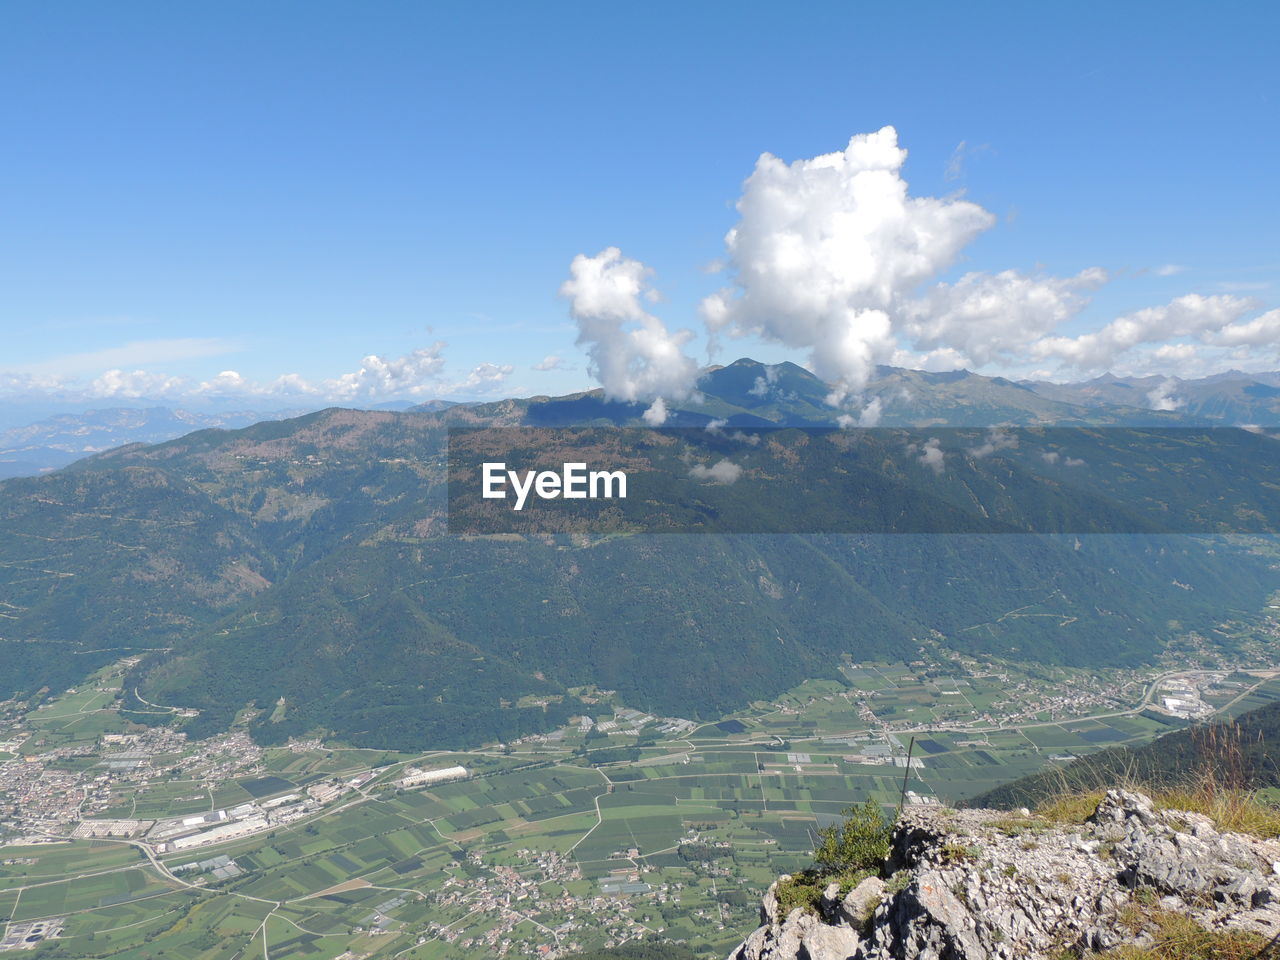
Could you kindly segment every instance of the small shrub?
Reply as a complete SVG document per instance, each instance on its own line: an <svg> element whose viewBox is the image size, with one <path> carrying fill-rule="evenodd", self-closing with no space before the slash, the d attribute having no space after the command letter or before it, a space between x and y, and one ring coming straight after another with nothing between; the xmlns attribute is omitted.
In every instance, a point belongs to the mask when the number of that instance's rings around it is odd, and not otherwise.
<svg viewBox="0 0 1280 960"><path fill-rule="evenodd" d="M824 873L831 874L862 870L872 870L879 872L889 852L891 825L885 818L879 804L869 798L864 804L842 810L843 822L819 830L819 843L814 856L816 866Z"/></svg>
<svg viewBox="0 0 1280 960"><path fill-rule="evenodd" d="M823 891L830 881L811 871L805 871L778 883L775 891L779 906L779 915L784 918L797 908L801 908L810 913L817 913Z"/></svg>
<svg viewBox="0 0 1280 960"><path fill-rule="evenodd" d="M830 874L814 870L806 870L778 884L776 891L781 916L785 916L798 907L812 913L818 913L822 895L827 886L834 882L839 885L838 896L844 897L862 881L877 872L868 870L851 870Z"/></svg>

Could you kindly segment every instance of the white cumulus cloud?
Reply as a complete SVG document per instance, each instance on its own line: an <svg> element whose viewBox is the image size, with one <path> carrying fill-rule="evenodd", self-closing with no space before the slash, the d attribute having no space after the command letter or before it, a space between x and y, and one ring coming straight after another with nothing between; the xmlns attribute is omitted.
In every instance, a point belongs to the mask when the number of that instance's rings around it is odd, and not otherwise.
<svg viewBox="0 0 1280 960"><path fill-rule="evenodd" d="M388 359L375 355L365 356L358 370L323 382L322 389L325 394L339 400L372 399L398 395L417 396L432 391L444 367L443 351L445 344L440 340L427 347L418 349L398 358Z"/></svg>
<svg viewBox="0 0 1280 960"><path fill-rule="evenodd" d="M484 362L474 367L463 381L452 386L447 392L464 391L491 393L499 389L514 370L513 365Z"/></svg>
<svg viewBox="0 0 1280 960"><path fill-rule="evenodd" d="M891 357L897 345L894 326L901 304L923 283L948 266L968 242L995 223L992 214L966 200L910 196L900 170L906 157L891 126L876 132L852 137L844 151L787 163L768 153L761 155L736 207L741 219L726 236L727 262L734 284L703 300L701 310L712 337L751 334L807 351L813 371L836 386L834 403L861 390L876 363Z"/></svg>
<svg viewBox="0 0 1280 960"><path fill-rule="evenodd" d="M426 396L493 394L503 387L515 368L511 364L480 363L455 383L445 379L444 343L439 341L399 357L365 356L356 370L331 378L314 380L289 372L267 381L256 381L233 369L224 370L204 381L143 369L109 368L87 382L22 373L0 373L0 393L56 389L72 396L123 399L161 398L169 400L200 398L294 398L354 405L398 398L420 398Z"/></svg>
<svg viewBox="0 0 1280 960"><path fill-rule="evenodd" d="M186 382L181 378L139 370L127 371L119 369L110 369L93 379L85 390L89 396L104 398L137 399L143 397L159 397L176 394L182 391Z"/></svg>
<svg viewBox="0 0 1280 960"><path fill-rule="evenodd" d="M953 284L939 283L928 290L925 295L906 304L904 330L918 351L945 351L947 360L939 366L982 366L999 360L1020 360L1029 346L1077 314L1088 302L1087 294L1107 282L1107 274L1096 266L1071 277L1028 275L1011 269L997 274L968 273Z"/></svg>
<svg viewBox="0 0 1280 960"><path fill-rule="evenodd" d="M1264 325L1255 330L1235 323L1257 306L1253 300L1224 294L1208 296L1187 294L1161 306L1145 308L1115 319L1099 330L1074 337L1046 337L1033 344L1031 352L1036 359L1058 360L1067 366L1088 370L1104 370L1112 368L1127 353L1144 344L1166 343L1179 338L1194 338L1205 344L1214 344L1234 336L1250 337L1264 329Z"/></svg>
<svg viewBox="0 0 1280 960"><path fill-rule="evenodd" d="M687 330L669 331L664 323L643 306L660 298L650 283L651 271L642 262L624 257L617 247L608 247L595 256L577 255L570 264L570 278L563 283L559 293L570 301L570 311L579 328L577 343L587 349L591 372L610 399L652 403L645 420L660 423L666 418L666 401L681 401L693 395L698 365L683 350L694 334Z"/></svg>

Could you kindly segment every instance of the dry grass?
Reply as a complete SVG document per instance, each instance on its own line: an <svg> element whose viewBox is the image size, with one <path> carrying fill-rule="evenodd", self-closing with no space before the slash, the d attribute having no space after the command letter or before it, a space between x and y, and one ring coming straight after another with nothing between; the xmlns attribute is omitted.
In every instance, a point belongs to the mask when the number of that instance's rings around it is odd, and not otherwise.
<svg viewBox="0 0 1280 960"><path fill-rule="evenodd" d="M1035 813L1045 819L1060 823L1082 823L1094 813L1105 794L1103 790L1089 791L1076 791L1066 790L1057 794L1036 807Z"/></svg>
<svg viewBox="0 0 1280 960"><path fill-rule="evenodd" d="M1152 940L1145 946L1123 945L1101 954L1109 960L1257 960L1268 955L1268 941L1255 933L1236 930L1209 930L1183 914L1135 906L1126 909L1121 921L1135 936L1145 932Z"/></svg>
<svg viewBox="0 0 1280 960"><path fill-rule="evenodd" d="M1243 833L1265 838L1280 837L1280 808L1263 800L1257 791L1248 786L1239 727L1233 724L1209 725L1195 740L1200 762L1188 772L1183 782L1175 785L1153 785L1142 782L1134 770L1115 778L1113 786L1148 795L1159 809L1188 811L1210 817L1219 830ZM1099 789L1081 789L1079 785L1069 783L1063 773L1057 793L1036 808L1037 815L1059 822L1081 823L1093 813L1106 791Z"/></svg>
<svg viewBox="0 0 1280 960"><path fill-rule="evenodd" d="M1153 799L1161 808L1199 813L1212 819L1219 830L1243 833L1265 838L1280 837L1280 809L1260 799L1255 791L1226 789L1218 785L1203 783L1188 787L1157 791Z"/></svg>
<svg viewBox="0 0 1280 960"><path fill-rule="evenodd" d="M1280 837L1280 808L1261 800L1255 791L1226 789L1219 784L1204 782L1183 787L1154 789L1139 783L1123 784L1124 789L1147 794L1158 809L1191 812L1209 817L1219 830L1242 833L1262 838ZM1059 794L1036 808L1036 813L1046 819L1061 823L1082 823L1092 814L1103 797L1104 791Z"/></svg>

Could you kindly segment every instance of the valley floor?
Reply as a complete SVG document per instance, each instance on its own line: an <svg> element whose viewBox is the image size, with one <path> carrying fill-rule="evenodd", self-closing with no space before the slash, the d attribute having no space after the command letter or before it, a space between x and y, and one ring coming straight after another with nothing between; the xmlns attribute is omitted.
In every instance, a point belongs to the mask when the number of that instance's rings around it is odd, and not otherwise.
<svg viewBox="0 0 1280 960"><path fill-rule="evenodd" d="M598 707L595 716L553 733L482 750L409 756L311 740L264 750L240 730L195 743L170 725L140 727L127 716L182 722L177 708L146 703L120 686L128 663L106 667L85 684L38 704L0 704L0 950L45 957L180 957L203 960L563 956L579 950L658 934L720 957L754 926L760 894L778 874L807 864L814 830L866 796L895 806L906 782L909 803L950 804L1057 761L1113 745L1145 742L1194 718L1246 710L1280 698L1280 673L1261 643L1242 648L1236 663L1185 648L1160 669L1097 673L987 662L925 652L912 664L846 663L840 680L808 681L779 698L711 723L643 714L598 689L575 691ZM456 766L466 777L406 787L406 776Z"/></svg>

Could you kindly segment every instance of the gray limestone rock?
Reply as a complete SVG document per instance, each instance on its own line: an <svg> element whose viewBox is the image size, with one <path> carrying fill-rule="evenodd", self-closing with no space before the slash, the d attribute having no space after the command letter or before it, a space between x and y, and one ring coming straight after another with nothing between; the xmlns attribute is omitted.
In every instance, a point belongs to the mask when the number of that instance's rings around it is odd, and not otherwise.
<svg viewBox="0 0 1280 960"><path fill-rule="evenodd" d="M1136 939L1119 917L1143 888L1160 909L1184 912L1205 927L1246 929L1269 939L1280 934L1280 843L1217 830L1211 819L1191 812L1160 810L1143 794L1115 790L1108 792L1086 824L1068 827L1039 820L1025 811L907 809L896 826L884 876L905 870L905 884L894 882L892 892L880 877L867 878L842 898L837 884L825 888L818 913L799 909L779 918L775 884L764 896L760 926L730 956L734 960L1046 960L1066 947L1099 952Z"/></svg>

